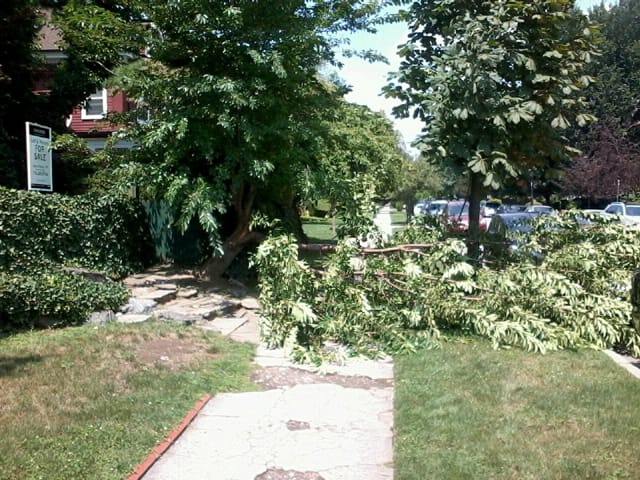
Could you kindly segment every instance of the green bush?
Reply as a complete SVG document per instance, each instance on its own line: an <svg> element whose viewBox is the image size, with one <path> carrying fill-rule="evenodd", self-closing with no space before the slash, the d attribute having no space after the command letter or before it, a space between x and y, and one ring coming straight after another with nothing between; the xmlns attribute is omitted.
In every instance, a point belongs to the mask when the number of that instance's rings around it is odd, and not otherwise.
<svg viewBox="0 0 640 480"><path fill-rule="evenodd" d="M126 301L128 293L125 287L118 283L89 281L74 273L51 269L45 269L41 271L30 271L23 273L0 273L0 326L21 327L31 327L43 324L50 326L76 324L83 322L92 311L98 310L115 309Z"/></svg>
<svg viewBox="0 0 640 480"><path fill-rule="evenodd" d="M91 194L72 197L54 194L46 195L37 193L0 188L0 269L21 272L26 268L41 264L45 260L68 266L76 266L98 271L114 277L121 277L139 269L151 261L153 249L150 243L146 216L142 207L131 199Z"/></svg>
<svg viewBox="0 0 640 480"><path fill-rule="evenodd" d="M50 324L64 324L81 322L93 310L115 308L126 300L126 289L114 281L95 282L63 267L74 267L104 274L105 276L119 278L142 268L152 260L152 248L148 231L148 222L142 207L132 199L93 195L86 195L71 197L55 194L44 194L0 188L0 326L12 328L37 325L43 318Z"/></svg>

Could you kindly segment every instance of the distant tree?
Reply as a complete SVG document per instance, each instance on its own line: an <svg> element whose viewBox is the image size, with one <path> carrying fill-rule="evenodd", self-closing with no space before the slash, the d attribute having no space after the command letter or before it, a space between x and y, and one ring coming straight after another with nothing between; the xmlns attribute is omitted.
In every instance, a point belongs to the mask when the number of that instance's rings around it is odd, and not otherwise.
<svg viewBox="0 0 640 480"><path fill-rule="evenodd" d="M618 179L620 179L620 193L640 192L640 179L637 174L638 148L640 144L640 22L640 0L622 0L617 4L607 9L602 5L592 8L589 13L591 19L599 22L602 35L602 42L599 47L601 54L597 56L588 68L590 75L597 79L586 90L590 110L598 118L598 122L589 128L581 128L573 130L571 137L584 154L568 166L564 177L560 182L563 192L593 198L615 198L618 192Z"/></svg>
<svg viewBox="0 0 640 480"><path fill-rule="evenodd" d="M412 110L425 124L420 145L425 155L469 174L470 236L478 238L480 203L485 188L497 188L505 176L519 176L535 166L545 171L556 166L576 151L568 147L563 131L573 122L583 126L593 118L585 110L585 101L579 94L593 80L583 71L595 52L591 41L596 29L574 9L571 0L496 0L477 2L462 0L434 0L412 3L406 15L410 25L409 41L398 50L403 60L393 83L386 88L387 95L402 100L402 105L395 110L397 115L408 116Z"/></svg>
<svg viewBox="0 0 640 480"><path fill-rule="evenodd" d="M619 196L623 198L627 195L637 192L640 182L640 146L625 136L621 136L619 130L613 128L607 123L599 123L592 128L589 154L578 157L567 170L560 181L560 185L564 194L585 197L589 199L612 199Z"/></svg>
<svg viewBox="0 0 640 480"><path fill-rule="evenodd" d="M617 4L606 8L602 5L594 7L589 13L591 19L599 23L603 39L599 47L600 53L589 67L590 74L598 79L586 91L589 97L592 113L598 117L600 123L607 123L609 127L618 129L626 135L629 128L633 129L640 125L640 49L640 0L620 0ZM635 136L635 141L640 141L640 128L629 133Z"/></svg>
<svg viewBox="0 0 640 480"><path fill-rule="evenodd" d="M374 212L374 199L391 197L396 187L404 154L399 145L399 137L390 120L381 112L375 112L365 106L340 101L325 122L314 155L318 160L305 169L306 195L313 199L323 198L328 199L334 212L342 219L337 233L341 236L362 234L371 226Z"/></svg>
<svg viewBox="0 0 640 480"><path fill-rule="evenodd" d="M444 194L451 185L452 182L439 166L433 164L424 157L420 156L416 159L411 158L407 153L402 160L398 185L394 196L404 203L407 216L409 219L413 214L413 207L417 200L428 198Z"/></svg>

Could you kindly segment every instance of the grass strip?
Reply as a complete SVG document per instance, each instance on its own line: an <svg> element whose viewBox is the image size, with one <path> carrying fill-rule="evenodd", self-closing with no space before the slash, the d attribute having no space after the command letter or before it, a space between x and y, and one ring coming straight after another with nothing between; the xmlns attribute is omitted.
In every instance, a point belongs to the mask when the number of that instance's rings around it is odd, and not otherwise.
<svg viewBox="0 0 640 480"><path fill-rule="evenodd" d="M396 480L453 479L637 479L640 472L638 449L640 442L640 381L613 363L604 353L590 350L539 355L517 350L496 351L483 341L470 340L447 343L440 349L399 357L396 361L396 452L395 456Z"/></svg>
<svg viewBox="0 0 640 480"><path fill-rule="evenodd" d="M250 390L254 388L249 379L253 349L251 345L238 343L202 329L163 322L147 322L135 325L111 324L22 333L0 339L0 435L4 440L0 445L0 479L123 479L175 425L204 393Z"/></svg>

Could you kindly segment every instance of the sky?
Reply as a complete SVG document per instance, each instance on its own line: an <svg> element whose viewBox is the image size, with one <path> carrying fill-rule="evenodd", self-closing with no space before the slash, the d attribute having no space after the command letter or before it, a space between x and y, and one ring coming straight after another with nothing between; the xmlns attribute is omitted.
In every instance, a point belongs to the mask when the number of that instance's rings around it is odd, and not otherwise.
<svg viewBox="0 0 640 480"><path fill-rule="evenodd" d="M351 38L351 48L355 50L373 49L383 54L389 61L389 65L379 62L372 64L357 58L343 59L344 67L337 73L347 84L351 86L352 90L346 97L349 102L366 105L375 111L384 111L393 122L396 130L400 132L407 150L412 154L418 154L415 149L409 147L421 130L422 125L420 121L411 119L395 119L390 111L398 103L394 100L388 99L381 95L381 88L388 83L388 74L393 71L397 71L400 59L396 55L396 47L405 42L407 31L406 25L396 24L381 26L376 34L358 33ZM601 0L576 0L576 5L584 11L595 5L601 4Z"/></svg>

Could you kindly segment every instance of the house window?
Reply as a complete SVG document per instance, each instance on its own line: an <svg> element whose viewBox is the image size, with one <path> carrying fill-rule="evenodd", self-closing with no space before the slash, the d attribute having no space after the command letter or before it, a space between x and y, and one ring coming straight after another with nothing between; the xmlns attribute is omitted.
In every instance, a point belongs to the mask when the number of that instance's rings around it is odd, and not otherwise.
<svg viewBox="0 0 640 480"><path fill-rule="evenodd" d="M107 112L107 93L106 89L98 89L95 93L91 94L84 103L81 113L81 119L103 119Z"/></svg>

